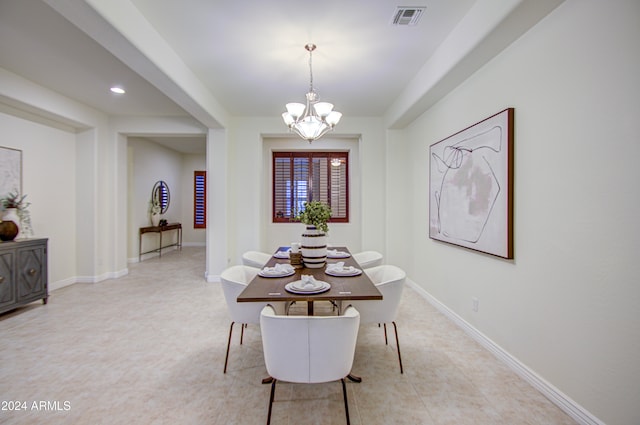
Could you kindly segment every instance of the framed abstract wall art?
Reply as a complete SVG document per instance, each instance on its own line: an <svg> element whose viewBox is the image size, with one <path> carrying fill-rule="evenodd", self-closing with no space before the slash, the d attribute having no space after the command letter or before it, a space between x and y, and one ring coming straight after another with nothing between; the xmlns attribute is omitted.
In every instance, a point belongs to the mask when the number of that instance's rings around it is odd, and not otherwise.
<svg viewBox="0 0 640 425"><path fill-rule="evenodd" d="M22 192L22 151L15 149L0 146L0 198L4 197L11 192L21 194Z"/></svg>
<svg viewBox="0 0 640 425"><path fill-rule="evenodd" d="M430 146L429 217L429 238L445 242L508 259L513 259L513 140L514 108L507 108Z"/></svg>

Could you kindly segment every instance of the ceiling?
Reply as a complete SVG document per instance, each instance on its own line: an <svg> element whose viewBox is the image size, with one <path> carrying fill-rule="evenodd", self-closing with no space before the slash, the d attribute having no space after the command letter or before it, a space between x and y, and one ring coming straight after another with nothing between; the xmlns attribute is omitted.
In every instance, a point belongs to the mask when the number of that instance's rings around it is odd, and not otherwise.
<svg viewBox="0 0 640 425"><path fill-rule="evenodd" d="M304 49L305 43L312 42L318 46L313 55L313 83L322 100L332 102L345 117L381 117L474 4L476 0L413 0L410 5L427 7L418 24L413 26L393 26L391 22L397 7L405 2L386 0L325 0L321 2L306 0L109 0L0 0L0 67L111 115L161 116L192 116L204 123L194 103L213 105L209 110L220 111L221 116L279 117L288 101L302 102L309 85L308 53ZM191 76L199 84L190 94L167 82L177 75ZM180 136L164 139L166 145L180 150ZM123 95L115 95L108 90L111 85L120 85L128 91ZM194 102L194 93L204 97Z"/></svg>

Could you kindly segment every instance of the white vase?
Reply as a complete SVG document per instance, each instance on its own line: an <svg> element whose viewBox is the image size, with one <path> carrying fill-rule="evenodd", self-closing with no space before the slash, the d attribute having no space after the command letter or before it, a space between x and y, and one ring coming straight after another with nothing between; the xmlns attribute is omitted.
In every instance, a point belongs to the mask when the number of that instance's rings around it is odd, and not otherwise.
<svg viewBox="0 0 640 425"><path fill-rule="evenodd" d="M326 234L319 230L314 226L307 226L305 231L302 235L301 246L302 259L305 267L310 268L320 268L325 267L327 255Z"/></svg>
<svg viewBox="0 0 640 425"><path fill-rule="evenodd" d="M3 221L11 221L15 223L18 228L18 233L15 238L15 239L20 238L21 234L20 233L21 221L17 213L17 209L15 208L6 208L2 218Z"/></svg>
<svg viewBox="0 0 640 425"><path fill-rule="evenodd" d="M151 213L150 215L152 226L157 227L159 224L160 218L160 214L158 213Z"/></svg>

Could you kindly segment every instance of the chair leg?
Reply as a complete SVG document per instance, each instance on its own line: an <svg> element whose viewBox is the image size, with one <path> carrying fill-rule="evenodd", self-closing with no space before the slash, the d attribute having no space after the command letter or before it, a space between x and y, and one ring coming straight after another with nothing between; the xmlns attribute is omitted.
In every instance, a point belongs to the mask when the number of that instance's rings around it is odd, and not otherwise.
<svg viewBox="0 0 640 425"><path fill-rule="evenodd" d="M393 322L396 340L398 356L401 374L403 374L403 367L401 357L401 351L400 351L398 335L397 326L394 320Z"/></svg>
<svg viewBox="0 0 640 425"><path fill-rule="evenodd" d="M347 425L350 425L349 411L348 406L347 393L344 378L341 381L343 391L343 395L345 407L346 419Z"/></svg>
<svg viewBox="0 0 640 425"><path fill-rule="evenodd" d="M276 383L277 379L273 378L271 388L269 405L268 412L267 425L270 425L271 416L272 410L272 406L274 398Z"/></svg>
<svg viewBox="0 0 640 425"><path fill-rule="evenodd" d="M228 361L229 352L232 335L233 327L235 322L231 322L230 328L229 331L228 342L227 347L225 360L224 371L223 373L226 373Z"/></svg>
<svg viewBox="0 0 640 425"><path fill-rule="evenodd" d="M387 332L386 323L383 324L385 340L385 345L389 345L388 344Z"/></svg>
<svg viewBox="0 0 640 425"><path fill-rule="evenodd" d="M245 323L241 324L241 332L240 345L244 344L243 343L243 338L244 330L247 326L247 324L243 324Z"/></svg>

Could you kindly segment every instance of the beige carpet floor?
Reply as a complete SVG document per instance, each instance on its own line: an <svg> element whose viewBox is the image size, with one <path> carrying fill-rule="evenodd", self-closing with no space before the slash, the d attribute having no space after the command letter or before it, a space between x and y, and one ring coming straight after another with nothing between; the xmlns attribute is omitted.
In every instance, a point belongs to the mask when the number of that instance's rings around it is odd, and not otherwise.
<svg viewBox="0 0 640 425"><path fill-rule="evenodd" d="M234 335L228 373L222 374L229 323L225 302L219 284L204 281L204 248L185 247L182 251L175 251L130 266L129 276L93 284L76 284L51 292L48 304L34 303L0 317L0 424L184 424L245 425L266 423L270 386L260 384L266 374L262 354L260 330L256 325L247 327L243 345L239 345L239 332ZM441 425L445 424L538 425L573 424L573 420L491 355L411 289L405 288L398 323L405 373L400 375L395 344L385 345L382 330L375 325L360 327L353 372L363 378L363 383L347 383L352 425L397 424ZM345 422L340 383L309 385L279 383L273 410L272 424L341 424Z"/></svg>

